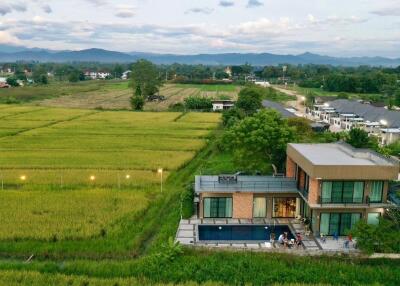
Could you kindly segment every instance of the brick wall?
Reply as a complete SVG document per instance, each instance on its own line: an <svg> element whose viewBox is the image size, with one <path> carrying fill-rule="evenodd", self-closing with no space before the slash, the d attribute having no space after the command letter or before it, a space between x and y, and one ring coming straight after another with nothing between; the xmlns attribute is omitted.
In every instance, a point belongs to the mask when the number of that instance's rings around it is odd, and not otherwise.
<svg viewBox="0 0 400 286"><path fill-rule="evenodd" d="M233 218L237 218L250 219L253 217L253 194L243 193L237 193L233 194Z"/></svg>
<svg viewBox="0 0 400 286"><path fill-rule="evenodd" d="M319 189L319 182L317 179L311 178L310 177L309 188L309 192L308 199L310 204L314 204L318 203Z"/></svg>
<svg viewBox="0 0 400 286"><path fill-rule="evenodd" d="M296 165L294 161L289 157L287 157L286 164L286 177L295 178L295 173Z"/></svg>

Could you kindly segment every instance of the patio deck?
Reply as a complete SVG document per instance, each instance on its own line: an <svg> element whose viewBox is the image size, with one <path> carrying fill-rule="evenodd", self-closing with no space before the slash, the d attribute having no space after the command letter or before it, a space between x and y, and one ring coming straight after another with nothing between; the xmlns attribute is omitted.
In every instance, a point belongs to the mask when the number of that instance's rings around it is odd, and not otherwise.
<svg viewBox="0 0 400 286"><path fill-rule="evenodd" d="M318 239L317 239L311 234L307 236L305 232L304 226L298 219L199 219L194 217L190 219L181 219L176 236L176 241L185 246L197 247L216 248L231 249L255 251L261 251L284 252L303 254L318 254L344 252L358 252L352 243L349 248L344 248L344 239L340 237L338 241L328 238L325 243ZM301 233L303 245L299 248L296 247L289 249L279 245L277 241L272 244L268 242L238 242L232 241L210 242L203 242L198 240L198 225L262 225L288 225L293 234L296 233Z"/></svg>

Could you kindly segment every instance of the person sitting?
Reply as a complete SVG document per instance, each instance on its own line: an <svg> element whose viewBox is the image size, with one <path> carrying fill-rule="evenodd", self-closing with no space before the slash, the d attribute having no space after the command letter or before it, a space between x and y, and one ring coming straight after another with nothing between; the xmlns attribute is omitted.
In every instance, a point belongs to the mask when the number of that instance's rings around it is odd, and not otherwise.
<svg viewBox="0 0 400 286"><path fill-rule="evenodd" d="M322 243L326 243L326 238L324 234L322 233L321 232L320 237Z"/></svg>
<svg viewBox="0 0 400 286"><path fill-rule="evenodd" d="M280 234L280 235L278 239L278 243L282 245L284 245L284 234Z"/></svg>
<svg viewBox="0 0 400 286"><path fill-rule="evenodd" d="M295 243L297 247L297 248L301 246L302 242L302 238L300 233L296 233L296 236Z"/></svg>

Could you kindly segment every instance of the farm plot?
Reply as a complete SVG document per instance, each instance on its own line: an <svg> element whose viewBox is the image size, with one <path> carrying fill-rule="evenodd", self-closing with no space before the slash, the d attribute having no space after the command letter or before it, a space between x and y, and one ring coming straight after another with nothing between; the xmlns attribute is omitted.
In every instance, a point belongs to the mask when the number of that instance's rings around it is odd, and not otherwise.
<svg viewBox="0 0 400 286"><path fill-rule="evenodd" d="M9 106L0 105L0 218L0 242L29 240L50 241L64 241L96 238L112 230L114 225L127 216L131 217L147 208L150 202L159 195L161 177L157 170L163 168L163 180L167 179L170 173L190 161L205 144L207 136L219 123L219 115L215 114L183 115L179 113L154 113L148 112L136 113L128 111L104 111L57 108Z"/></svg>
<svg viewBox="0 0 400 286"><path fill-rule="evenodd" d="M3 239L34 239L43 240L76 239L87 238L93 236L101 235L111 222L133 211L137 212L146 208L149 201L144 191L137 191L133 192L125 190L97 189L87 189L85 190L51 191L5 191L0 197L0 216L2 219L0 226L0 237Z"/></svg>
<svg viewBox="0 0 400 286"><path fill-rule="evenodd" d="M69 93L58 97L47 98L40 101L34 101L35 105L47 107L61 107L74 108L93 109L116 110L131 110L130 99L132 95L132 91L128 86L128 82L123 82L116 84L105 84L103 88L96 90L91 90L84 92ZM230 85L202 85L166 84L161 89L159 94L165 97L166 101L156 102L147 102L145 106L145 111L166 111L170 106L183 101L190 96L204 96L217 99L236 99L241 87Z"/></svg>

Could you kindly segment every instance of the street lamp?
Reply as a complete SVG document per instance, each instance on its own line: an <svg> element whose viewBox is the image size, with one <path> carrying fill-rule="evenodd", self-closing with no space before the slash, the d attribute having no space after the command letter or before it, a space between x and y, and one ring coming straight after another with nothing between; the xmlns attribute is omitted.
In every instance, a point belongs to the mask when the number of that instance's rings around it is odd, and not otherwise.
<svg viewBox="0 0 400 286"><path fill-rule="evenodd" d="M127 175L126 176L127 181L129 178L130 180L130 175L129 174Z"/></svg>
<svg viewBox="0 0 400 286"><path fill-rule="evenodd" d="M25 175L21 175L20 178L21 181L25 181L27 179Z"/></svg>
<svg viewBox="0 0 400 286"><path fill-rule="evenodd" d="M161 168L160 167L157 171L159 175L160 173L160 179L161 193L163 192L163 169Z"/></svg>
<svg viewBox="0 0 400 286"><path fill-rule="evenodd" d="M90 181L95 181L96 177L93 175L90 176Z"/></svg>

